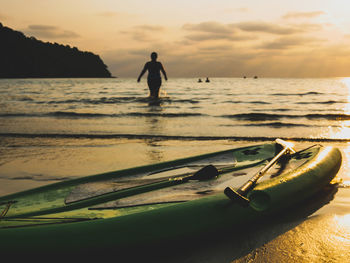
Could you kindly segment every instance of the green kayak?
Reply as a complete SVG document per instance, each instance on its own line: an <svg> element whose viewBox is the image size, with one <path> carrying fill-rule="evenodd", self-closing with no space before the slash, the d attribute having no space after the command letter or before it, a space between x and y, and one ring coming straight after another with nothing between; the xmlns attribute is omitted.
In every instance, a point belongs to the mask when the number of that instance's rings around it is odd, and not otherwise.
<svg viewBox="0 0 350 263"><path fill-rule="evenodd" d="M235 227L240 227L258 220L267 215L271 215L303 201L318 192L334 178L341 165L341 154L338 148L315 145L299 151L283 151L285 146L275 142L234 149L144 166L85 177L53 184L5 196L0 197L0 252L12 254L17 252L38 254L47 253L83 253L121 250L146 244L152 246L176 242L196 236L207 235ZM238 193L237 200L225 191L230 188L234 194ZM242 188L247 182L251 183L249 189ZM255 174L260 177L255 181L250 180ZM247 202L240 202L241 197Z"/></svg>

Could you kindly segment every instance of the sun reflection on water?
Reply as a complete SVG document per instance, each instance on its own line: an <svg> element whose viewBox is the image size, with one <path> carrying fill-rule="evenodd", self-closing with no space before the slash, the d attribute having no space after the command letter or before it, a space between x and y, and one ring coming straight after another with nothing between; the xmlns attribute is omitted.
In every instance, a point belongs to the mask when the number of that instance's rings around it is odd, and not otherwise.
<svg viewBox="0 0 350 263"><path fill-rule="evenodd" d="M330 128L330 137L333 138L346 139L350 139L350 120L347 120L347 116L350 116L350 78L344 78L340 80L341 83L344 88L344 99L348 102L341 105L343 106L339 110L343 112L344 117L339 116L339 123L337 128L336 129L332 129L332 127L328 127Z"/></svg>
<svg viewBox="0 0 350 263"><path fill-rule="evenodd" d="M350 214L347 214L342 216L336 215L334 219L334 220L340 233L342 234L338 235L337 234L337 239L342 242L347 242L345 243L350 244Z"/></svg>
<svg viewBox="0 0 350 263"><path fill-rule="evenodd" d="M350 229L350 214L347 214L343 216L337 216L337 219L336 219L339 224Z"/></svg>
<svg viewBox="0 0 350 263"><path fill-rule="evenodd" d="M345 86L343 87L347 90L343 92L345 93L344 96L346 93L346 98L348 103L346 105L345 103L344 110L344 114L350 114L350 78L343 78L341 81L341 83Z"/></svg>

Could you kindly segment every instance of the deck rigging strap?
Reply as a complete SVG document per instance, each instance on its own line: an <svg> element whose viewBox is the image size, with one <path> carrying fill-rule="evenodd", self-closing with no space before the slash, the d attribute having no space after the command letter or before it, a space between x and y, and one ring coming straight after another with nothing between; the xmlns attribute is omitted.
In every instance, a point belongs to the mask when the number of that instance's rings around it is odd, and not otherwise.
<svg viewBox="0 0 350 263"><path fill-rule="evenodd" d="M11 205L17 202L15 201L8 201L8 202L0 204L1 205L5 205L5 207L1 213L0 215L0 219L6 216L6 215L9 210Z"/></svg>

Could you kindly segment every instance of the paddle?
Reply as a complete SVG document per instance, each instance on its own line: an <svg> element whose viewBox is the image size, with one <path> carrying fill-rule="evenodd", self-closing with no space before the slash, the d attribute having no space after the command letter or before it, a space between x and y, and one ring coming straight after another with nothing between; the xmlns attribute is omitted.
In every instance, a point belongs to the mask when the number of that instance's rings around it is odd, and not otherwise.
<svg viewBox="0 0 350 263"><path fill-rule="evenodd" d="M124 189L114 191L81 198L65 202L63 206L44 209L15 215L17 218L24 217L37 216L55 213L65 212L93 206L122 198L140 194L188 182L190 180L196 180L201 181L213 179L221 174L254 166L266 161L264 160L259 160L258 162L240 165L237 166L236 163L218 169L212 165L208 165L189 175L185 174L165 179L155 182L150 182L145 184L139 185ZM11 216L7 216L7 218L11 218Z"/></svg>
<svg viewBox="0 0 350 263"><path fill-rule="evenodd" d="M290 144L280 139L276 139L275 142L283 147L283 149L265 166L256 174L238 189L236 190L235 190L231 187L226 187L224 191L224 192L228 198L241 204L242 205L246 205L249 203L249 199L245 195L253 188L254 188L258 180L285 154L295 153L295 151Z"/></svg>
<svg viewBox="0 0 350 263"><path fill-rule="evenodd" d="M104 203L118 199L156 190L185 183L191 180L196 180L201 181L213 179L217 177L221 173L225 171L218 170L215 166L211 165L207 165L194 173L195 174L184 176L179 176L174 178L170 178L156 182L129 188L112 192L104 193L100 195L88 197L84 199L74 200L75 201L65 202L65 206L44 209L37 211L25 213L15 216L19 218L24 217L36 216L54 213L65 212L73 210L87 207Z"/></svg>
<svg viewBox="0 0 350 263"><path fill-rule="evenodd" d="M204 167L195 172L194 174L186 177L184 177L181 179L186 181L189 180L207 180L215 178L219 175L219 171L218 170L215 166L211 165L208 165Z"/></svg>

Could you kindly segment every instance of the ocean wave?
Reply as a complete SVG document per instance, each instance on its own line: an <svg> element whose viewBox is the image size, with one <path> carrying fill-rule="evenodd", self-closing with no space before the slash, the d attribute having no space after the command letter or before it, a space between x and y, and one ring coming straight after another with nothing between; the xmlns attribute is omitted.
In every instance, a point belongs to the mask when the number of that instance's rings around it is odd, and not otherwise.
<svg viewBox="0 0 350 263"><path fill-rule="evenodd" d="M0 117L5 118L10 118L21 117L25 118L38 117L69 118L109 118L132 117L162 117L167 118L190 117L195 117L208 116L207 114L195 112L137 112L115 113L108 114L102 113L84 113L72 111L54 111L56 112L40 113L1 113ZM331 121L335 121L350 120L350 115L341 113L342 114L323 114L319 113L311 114L300 115L286 114L262 113L254 112L252 113L245 113L225 115L211 116L214 117L227 118L232 119L248 121L279 121L282 119L291 119L304 118L310 120L316 120L323 119ZM276 125L280 125L277 122Z"/></svg>
<svg viewBox="0 0 350 263"><path fill-rule="evenodd" d="M185 103L196 104L200 102L199 100L189 99L169 99L169 102L172 103ZM200 100L204 100L207 98L203 98Z"/></svg>
<svg viewBox="0 0 350 263"><path fill-rule="evenodd" d="M34 101L34 99L28 96L23 96L23 97L16 99L19 101Z"/></svg>
<svg viewBox="0 0 350 263"><path fill-rule="evenodd" d="M319 119L336 120L350 120L350 115L346 114L308 114L303 116L309 119Z"/></svg>
<svg viewBox="0 0 350 263"><path fill-rule="evenodd" d="M259 121L274 120L278 120L285 117L293 116L295 115L277 114L259 113L243 113L241 114L223 115L219 116L221 117L233 119L243 120L254 121Z"/></svg>
<svg viewBox="0 0 350 263"><path fill-rule="evenodd" d="M291 111L295 111L295 109L289 108L277 108L273 110L276 112L284 112ZM260 108L262 109L254 109L254 111L259 112L266 112L266 109Z"/></svg>
<svg viewBox="0 0 350 263"><path fill-rule="evenodd" d="M37 103L57 104L78 104L76 103L83 104L91 104L95 105L102 104L115 104L127 102L144 101L145 101L145 98L133 97L100 97L102 98L92 99L83 98L81 99L77 99L57 100L53 100L45 102L39 102Z"/></svg>
<svg viewBox="0 0 350 263"><path fill-rule="evenodd" d="M306 104L304 105L311 104L341 104L348 103L348 101L341 101L330 100L326 101L322 101L306 102L297 102L294 104Z"/></svg>
<svg viewBox="0 0 350 263"><path fill-rule="evenodd" d="M40 116L40 114L32 113L0 113L0 117L4 118L19 117L36 117Z"/></svg>
<svg viewBox="0 0 350 263"><path fill-rule="evenodd" d="M321 95L325 93L315 92L302 92L300 93L275 93L270 95L277 96L300 96L315 95Z"/></svg>
<svg viewBox="0 0 350 263"><path fill-rule="evenodd" d="M181 117L185 117L202 116L202 114L198 113L184 113L182 112L178 113L174 113L152 112L132 112L128 113L112 114L89 113L87 113L65 112L56 112L48 114L51 116L62 117L68 117L89 118L109 117L113 118L118 117L129 117L127 116L134 117L165 117L172 118Z"/></svg>
<svg viewBox="0 0 350 263"><path fill-rule="evenodd" d="M314 125L303 124L297 123L293 123L275 122L271 122L267 123L252 123L244 125L246 126L250 126L263 127L267 126L268 127L278 128L293 127L314 127Z"/></svg>
<svg viewBox="0 0 350 263"><path fill-rule="evenodd" d="M91 117L106 117L113 116L112 114L108 114L90 113L82 113L72 112L68 112L56 111L58 112L40 113L4 113L0 114L0 117L6 118L17 117L22 117L26 118L35 117Z"/></svg>
<svg viewBox="0 0 350 263"><path fill-rule="evenodd" d="M323 119L330 120L350 120L350 115L346 114L309 114L301 115L281 114L259 113L241 113L243 114L222 115L217 117L229 118L232 119L251 121L257 121L280 120L285 118L289 119L304 118L311 120Z"/></svg>
<svg viewBox="0 0 350 263"><path fill-rule="evenodd" d="M27 133L0 133L0 137L30 138L50 138L73 139L130 139L153 140L171 140L194 141L214 141L219 140L242 141L254 142L263 141L274 141L277 137L259 136L195 136L189 136L167 135L134 134L76 134L54 133L41 134ZM311 138L305 137L279 137L280 139L299 142L350 142L350 137L349 139L316 137Z"/></svg>
<svg viewBox="0 0 350 263"><path fill-rule="evenodd" d="M314 123L310 124L300 123L290 123L280 122L276 121L278 122L256 122L241 124L224 124L219 126L230 127L235 127L239 126L246 127L259 127L278 128L285 128L304 127L308 127L308 128L312 127L327 128L331 127L338 128L342 126L338 125L315 125Z"/></svg>
<svg viewBox="0 0 350 263"><path fill-rule="evenodd" d="M108 114L102 113L84 113L72 111L54 111L56 112L40 113L0 113L0 117L5 118L10 118L21 117L25 118L36 117L69 118L109 118L132 117L162 117L166 118L189 117L195 117L208 116L207 114L195 112L137 112L115 113ZM279 121L282 119L293 119L304 118L310 120L316 120L323 119L331 121L335 121L350 120L350 115L342 113L340 114L323 114L319 113L299 115L295 114L285 114L265 113L253 112L251 113L245 113L225 115L211 116L214 117L227 118L232 119L248 121ZM280 124L276 122L276 126Z"/></svg>
<svg viewBox="0 0 350 263"><path fill-rule="evenodd" d="M92 113L82 113L72 112L68 112L56 111L58 112L53 112L45 114L42 115L45 116L61 117L65 117L84 118L90 118L107 117L116 117L119 115L117 114L110 114Z"/></svg>
<svg viewBox="0 0 350 263"><path fill-rule="evenodd" d="M82 113L69 111L55 111L57 112L41 113L6 113L0 114L0 117L6 118L17 117L45 117L68 118L106 118L129 117L163 117L167 118L186 117L192 117L205 116L204 114L198 113L191 113L183 112L175 113L153 112L137 112L123 113L115 114L93 113Z"/></svg>
<svg viewBox="0 0 350 263"><path fill-rule="evenodd" d="M36 103L41 104L90 104L94 105L111 104L135 103L147 103L151 102L152 99L148 97L142 97L130 96L128 97L104 97L93 99L84 98L80 99L55 100L47 101L39 101ZM159 99L159 103L185 103L196 104L200 102L198 100L190 99L175 99L168 97L160 97Z"/></svg>
<svg viewBox="0 0 350 263"><path fill-rule="evenodd" d="M267 104L271 104L270 102L262 101L225 101L224 103L240 104L261 104L265 105Z"/></svg>
<svg viewBox="0 0 350 263"><path fill-rule="evenodd" d="M198 113L167 113L149 112L131 112L133 113L128 113L124 115L138 117L166 117L170 118L179 117L190 117L205 116L204 114Z"/></svg>

